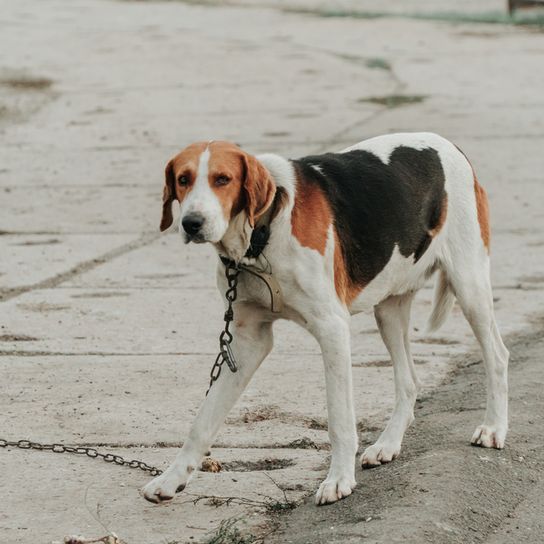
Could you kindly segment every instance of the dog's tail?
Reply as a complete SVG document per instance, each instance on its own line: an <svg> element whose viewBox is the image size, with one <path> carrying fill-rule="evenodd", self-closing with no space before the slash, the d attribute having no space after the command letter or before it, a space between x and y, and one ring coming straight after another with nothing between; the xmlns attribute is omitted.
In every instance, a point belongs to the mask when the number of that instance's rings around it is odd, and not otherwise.
<svg viewBox="0 0 544 544"><path fill-rule="evenodd" d="M446 273L442 270L439 271L437 282L435 286L433 308L427 326L427 332L433 332L440 328L446 320L452 309L455 301L455 297L448 280Z"/></svg>

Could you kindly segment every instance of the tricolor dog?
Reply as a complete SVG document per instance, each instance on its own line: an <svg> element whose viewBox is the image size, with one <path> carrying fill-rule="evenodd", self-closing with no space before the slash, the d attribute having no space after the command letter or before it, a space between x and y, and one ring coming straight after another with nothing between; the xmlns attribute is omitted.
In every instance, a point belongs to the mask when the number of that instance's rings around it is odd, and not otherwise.
<svg viewBox="0 0 544 544"><path fill-rule="evenodd" d="M415 293L434 272L438 276L429 328L436 329L444 322L456 298L482 349L487 377L487 405L484 419L472 436L472 444L486 447L503 448L507 431L507 375L508 355L495 321L489 270L490 235L487 198L464 154L453 144L438 135L427 133L401 133L371 138L339 152L288 160L274 154L250 155L232 143L215 141L192 144L175 156L166 166L161 231L173 224L172 205L176 200L180 207L180 229L186 242L212 243L223 260L218 259L218 288L223 295L226 289L224 258L241 264L269 270L281 288L282 311L272 311L269 288L259 278L242 270L239 276L238 297L234 305L233 350L239 369L234 374L225 367L204 401L183 447L167 470L144 487L144 498L157 503L171 498L186 485L212 443L221 423L273 346L272 323L278 318L296 321L318 340L324 361L329 428L332 456L328 474L316 493L316 504L331 503L349 495L356 484L354 462L358 447L353 400L349 325L350 315L373 310L382 337L393 362L396 400L391 418L375 444L366 449L359 460L364 468L388 463L399 455L404 433L413 420L418 383L409 344L410 307ZM261 254L251 247L253 232L264 225L269 229L269 239Z"/></svg>

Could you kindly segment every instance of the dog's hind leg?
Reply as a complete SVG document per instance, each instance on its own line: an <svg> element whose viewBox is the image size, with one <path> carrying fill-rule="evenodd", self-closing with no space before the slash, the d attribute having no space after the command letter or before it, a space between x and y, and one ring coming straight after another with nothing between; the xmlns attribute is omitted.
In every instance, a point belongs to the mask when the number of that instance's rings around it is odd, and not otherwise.
<svg viewBox="0 0 544 544"><path fill-rule="evenodd" d="M408 336L411 302L413 298L413 292L405 295L390 297L379 304L375 309L375 316L382 337L393 363L395 387L395 407L390 420L375 444L367 448L361 456L361 463L363 468L371 468L391 461L399 455L402 441L405 431L414 419L413 410L417 393L417 380L409 346L409 340Z"/></svg>
<svg viewBox="0 0 544 544"><path fill-rule="evenodd" d="M175 460L165 472L148 483L142 490L144 498L152 502L159 503L173 498L175 493L182 490L196 470L228 413L245 388L256 370L272 348L272 323L260 321L260 315L249 307L238 305L235 309L236 320L233 331L233 339L232 349L238 364L238 370L235 374L224 365L218 380L213 384L198 413L187 438Z"/></svg>
<svg viewBox="0 0 544 544"><path fill-rule="evenodd" d="M463 266L458 266L448 271L448 277L462 310L474 333L481 347L486 372L487 384L487 396L486 411L483 424L477 427L471 441L473 445L503 449L508 426L508 392L507 373L509 354L502 340L494 317L492 293L489 276L489 259L487 255L483 258L484 262L474 263L473 267L467 261L465 254Z"/></svg>

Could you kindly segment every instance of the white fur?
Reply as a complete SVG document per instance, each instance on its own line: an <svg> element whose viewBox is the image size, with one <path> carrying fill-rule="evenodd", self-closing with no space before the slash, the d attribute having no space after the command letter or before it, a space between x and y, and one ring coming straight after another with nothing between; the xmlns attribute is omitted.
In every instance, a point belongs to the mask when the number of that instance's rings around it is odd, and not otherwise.
<svg viewBox="0 0 544 544"><path fill-rule="evenodd" d="M409 313L414 292L422 286L429 270L437 266L447 281L448 289L454 292L482 348L488 379L487 409L483 424L476 429L472 439L473 443L487 447L503 448L507 427L507 376L508 353L503 344L494 319L489 274L489 258L481 238L477 216L473 174L469 163L453 144L434 133L388 135L367 140L347 149L366 149L376 154L386 164L394 149L400 145L422 149L430 146L438 152L443 166L448 202L446 223L416 264L413 257L404 257L395 246L387 266L364 288L349 309L339 300L334 287L334 235L330 228L325 254L302 246L291 232L291 213L295 198L296 179L291 163L276 155L262 155L258 158L288 195L287 204L273 221L266 257L282 289L285 310L279 316L269 311L269 294L259 279L247 274L241 274L236 306L233 349L239 364L239 371L234 374L225 369L206 398L180 453L166 472L149 483L142 492L147 499L156 502L172 498L178 488L184 487L210 446L221 423L272 346L272 322L279 317L295 321L314 335L320 345L324 361L332 458L329 473L316 494L316 504L330 503L349 495L355 485L354 462L357 449L356 423L353 404L349 326L350 314L374 309L380 332L393 361L396 401L392 417L376 443L365 450L361 458L362 466L372 466L391 461L399 454L405 430L413 420L413 410L418 384L409 344ZM191 204L209 214L223 215L214 203L205 202L209 194L203 186ZM242 255L249 244L248 233L243 233L235 243L237 256ZM223 294L226 287L223 265L218 266L218 287ZM222 241L229 242L229 229Z"/></svg>
<svg viewBox="0 0 544 544"><path fill-rule="evenodd" d="M400 146L407 146L411 148L419 150L431 147L435 149L445 143L452 145L451 143L439 136L433 133L395 133L386 135L379 136L365 140L342 150L341 152L346 152L354 150L363 150L368 151L379 157L384 164L388 164L390 156L395 149Z"/></svg>

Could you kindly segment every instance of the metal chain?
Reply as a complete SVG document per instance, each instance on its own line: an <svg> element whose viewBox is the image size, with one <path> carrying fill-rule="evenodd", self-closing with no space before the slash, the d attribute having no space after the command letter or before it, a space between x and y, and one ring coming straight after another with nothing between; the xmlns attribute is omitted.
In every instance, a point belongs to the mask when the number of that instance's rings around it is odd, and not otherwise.
<svg viewBox="0 0 544 544"><path fill-rule="evenodd" d="M162 474L162 470L138 460L132 460L128 461L121 456L108 453L99 452L95 448L70 446L58 443L48 444L41 443L28 440L10 441L0 438L0 448L13 447L21 449L30 449L42 451L51 451L55 453L69 453L77 455L85 455L91 458L99 458L106 462L137 469L147 472L152 476L156 476Z"/></svg>
<svg viewBox="0 0 544 544"><path fill-rule="evenodd" d="M234 318L233 304L237 297L237 290L238 278L241 271L240 267L233 261L228 260L225 264L225 273L228 285L225 295L227 302L227 309L224 315L225 326L219 337L219 344L220 350L210 372L210 381L206 396L207 396L213 384L219 377L221 373L222 365L226 362L232 372L237 372L237 364L233 353L231 347L233 336L230 330L230 325Z"/></svg>
<svg viewBox="0 0 544 544"><path fill-rule="evenodd" d="M230 345L234 339L229 326L234 319L233 304L237 297L237 289L238 279L241 269L232 261L228 261L225 266L225 272L228 284L228 288L225 294L227 302L227 309L224 315L225 326L219 337L220 351L211 370L209 387L206 396L215 381L219 378L223 364L226 362L232 372L237 372L237 364ZM103 453L91 447L69 446L58 443L49 444L26 440L10 441L6 439L0 438L0 448L14 447L20 449L44 451L51 451L55 453L67 453L77 455L84 455L91 458L98 458L106 462L141 470L148 473L152 476L159 476L163 471L142 461L136 460L127 460L121 456L109 453Z"/></svg>

